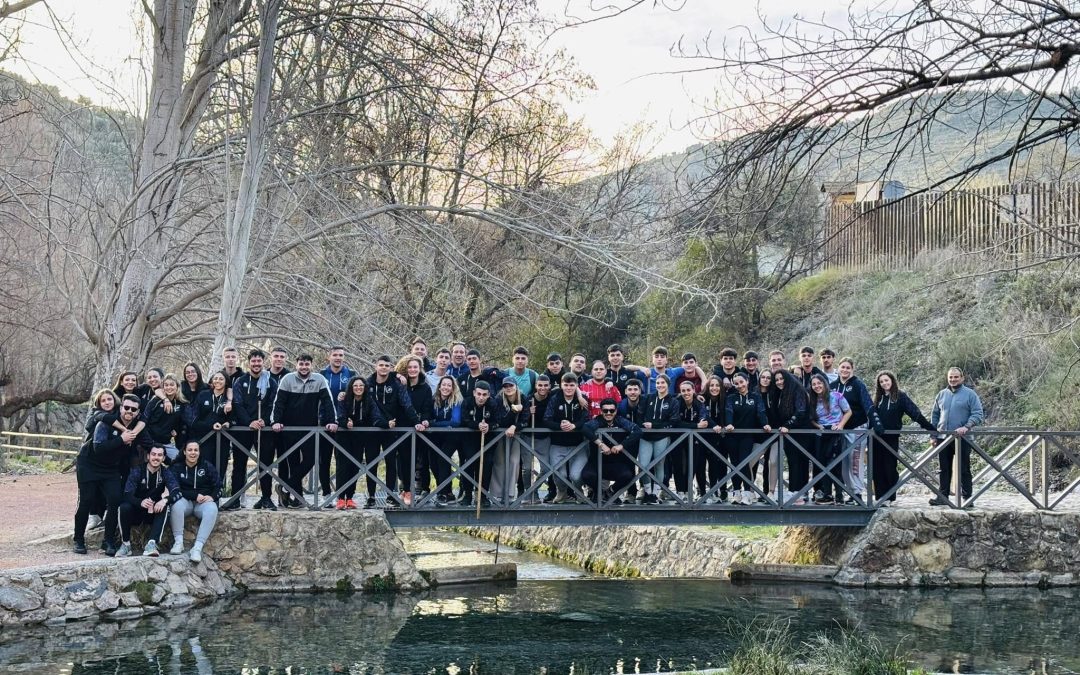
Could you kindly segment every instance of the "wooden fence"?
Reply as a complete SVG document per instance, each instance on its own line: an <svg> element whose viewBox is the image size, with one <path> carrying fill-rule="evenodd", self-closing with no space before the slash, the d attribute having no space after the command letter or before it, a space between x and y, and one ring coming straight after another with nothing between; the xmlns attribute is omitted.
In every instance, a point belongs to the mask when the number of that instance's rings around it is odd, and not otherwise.
<svg viewBox="0 0 1080 675"><path fill-rule="evenodd" d="M991 255L1021 262L1054 259L1080 255L1080 183L1022 183L974 189L920 194L897 200L832 205L826 208L822 261L824 267L894 265L915 258L920 252L949 248L962 252Z"/></svg>

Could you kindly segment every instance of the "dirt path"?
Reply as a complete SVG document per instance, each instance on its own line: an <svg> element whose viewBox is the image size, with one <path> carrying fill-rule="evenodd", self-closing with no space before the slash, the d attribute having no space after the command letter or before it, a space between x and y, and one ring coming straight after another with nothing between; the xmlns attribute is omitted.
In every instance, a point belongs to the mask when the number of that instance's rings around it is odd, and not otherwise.
<svg viewBox="0 0 1080 675"><path fill-rule="evenodd" d="M67 545L27 543L58 535L70 535L77 501L77 488L74 473L68 474L49 473L38 475L0 474L0 569L4 569L72 560L84 560L88 557L74 554Z"/></svg>

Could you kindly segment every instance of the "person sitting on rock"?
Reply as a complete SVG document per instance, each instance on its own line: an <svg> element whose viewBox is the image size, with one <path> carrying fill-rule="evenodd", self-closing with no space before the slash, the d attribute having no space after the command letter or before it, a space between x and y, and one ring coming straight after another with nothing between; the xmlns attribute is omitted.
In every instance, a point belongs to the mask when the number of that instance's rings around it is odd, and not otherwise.
<svg viewBox="0 0 1080 675"><path fill-rule="evenodd" d="M192 515L200 522L194 543L189 553L189 557L192 562L200 562L202 558L202 549L217 522L218 514L218 501L221 489L221 481L214 465L200 456L200 447L198 441L189 441L185 446L183 452L183 461L175 463L169 469L177 481L182 498L177 501L171 510L170 521L173 533L173 544L170 554L178 555L183 552L184 523L187 516Z"/></svg>
<svg viewBox="0 0 1080 675"><path fill-rule="evenodd" d="M157 544L163 535L170 505L181 499L180 487L174 475L164 467L165 449L156 445L150 449L145 463L130 471L124 492L124 499L118 508L122 543L116 554L119 558L132 555L131 538L132 525L151 524L143 555L155 557L159 554Z"/></svg>

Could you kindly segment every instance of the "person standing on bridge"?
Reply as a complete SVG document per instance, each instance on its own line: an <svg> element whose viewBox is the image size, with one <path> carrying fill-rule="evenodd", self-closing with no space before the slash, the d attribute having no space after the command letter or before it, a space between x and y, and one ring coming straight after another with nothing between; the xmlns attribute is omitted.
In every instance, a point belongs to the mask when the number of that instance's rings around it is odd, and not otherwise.
<svg viewBox="0 0 1080 675"><path fill-rule="evenodd" d="M331 434L337 430L335 405L325 378L318 373L312 372L312 355L302 352L296 359L296 370L281 378L273 403L271 417L273 432L282 432L287 427L324 425ZM309 432L302 430L289 430L282 434L281 451L286 456L279 468L279 478L298 495L303 495L303 481L315 464L315 436L304 438ZM282 491L278 493L282 504L290 508L299 508L306 505L302 499ZM328 454L332 450L332 446L328 442L323 446ZM289 452L290 448L298 444L296 448Z"/></svg>
<svg viewBox="0 0 1080 675"><path fill-rule="evenodd" d="M896 375L889 371L882 371L877 375L874 402L882 432L879 436L880 440L873 439L871 466L872 483L875 499L880 499L896 486L899 480L898 465L900 435L898 431L902 428L905 415L935 436L936 429L907 394L901 390ZM886 502L894 502L897 498L895 493L886 498Z"/></svg>
<svg viewBox="0 0 1080 675"><path fill-rule="evenodd" d="M475 505L474 498L484 507L491 507L491 500L483 493L488 493L493 472L494 454L498 452L496 443L490 449L486 447L498 426L504 415L497 398L491 397L491 388L487 380L479 380L475 385L469 398L464 400L461 411L463 425L475 432L465 435L459 453L462 466L474 458L478 458L465 469L471 480L462 476L461 482L461 503L466 506ZM481 465L483 466L483 476L479 476Z"/></svg>
<svg viewBox="0 0 1080 675"><path fill-rule="evenodd" d="M772 395L779 422L778 430L786 436L791 430L810 429L810 415L808 397L795 376L782 368L773 372L773 390ZM809 457L813 450L811 443L812 437L804 434L782 440L788 467L788 487L790 495L795 495L807 485L808 479ZM803 505L806 501L805 496L794 499L794 506ZM778 469L778 478L782 469Z"/></svg>
<svg viewBox="0 0 1080 675"><path fill-rule="evenodd" d="M617 417L618 405L613 397L601 400L600 416L584 423L583 434L597 449L588 451L588 461L582 475L583 484L594 491L593 500L600 505L634 481L633 463L627 458L627 453L635 453L642 434L642 429L625 417ZM612 505L622 505L622 498L615 498ZM605 487L608 482L612 483L609 489Z"/></svg>
<svg viewBox="0 0 1080 675"><path fill-rule="evenodd" d="M237 429L233 434L240 443L233 447L231 482L233 496L241 493L247 479L248 455L244 448L257 455L257 462L269 466L274 460L276 448L275 439L268 434L264 435L264 430L270 425L272 403L277 395L277 382L265 368L265 353L257 348L248 353L248 371L237 378L233 384L234 417ZM268 473L259 477L261 496L253 508L276 510L271 497L272 476ZM241 500L237 499L230 508L242 508Z"/></svg>
<svg viewBox="0 0 1080 675"><path fill-rule="evenodd" d="M340 510L357 508L354 498L361 462L366 468L365 478L367 499L364 508L375 509L377 484L375 479L379 464L376 460L379 454L378 431L370 431L371 426L381 429L389 428L382 416L380 408L374 403L374 397L368 394L366 381L359 375L354 375L346 385L345 397L338 405L338 425L349 430L339 441L345 452L335 447L338 486L344 489L334 507ZM447 377L443 379L453 382L453 378Z"/></svg>
<svg viewBox="0 0 1080 675"><path fill-rule="evenodd" d="M971 428L982 423L985 419L980 397L970 388L964 385L964 372L958 367L951 367L947 373L947 387L941 390L936 397L931 419L931 423L940 434L953 434L959 439L960 451L960 485L963 498L969 498L972 493L972 478L970 465L971 453L971 446L966 437ZM952 483L955 443L950 443L939 453L939 487L942 494L949 495ZM948 505L948 501L939 496L930 500L930 505Z"/></svg>
<svg viewBox="0 0 1080 675"><path fill-rule="evenodd" d="M815 411L813 425L821 430L829 431L841 430L852 415L852 410L846 398L839 392L830 389L827 377L821 372L814 374L811 379L809 395L811 407ZM827 434L816 437L815 458L820 467L815 466L814 476L825 474L817 484L813 501L818 504L831 504L843 501L843 488L844 484L839 465L829 468L829 464L838 456L842 442L842 436L835 434Z"/></svg>
<svg viewBox="0 0 1080 675"><path fill-rule="evenodd" d="M865 491L865 455L868 438L867 429L880 427L873 404L866 386L854 373L854 361L849 357L843 357L839 363L839 378L831 385L832 389L843 394L851 409L851 416L842 427L850 433L845 434L845 441L842 476L844 479L849 493L844 503L851 503L855 494L861 498Z"/></svg>
<svg viewBox="0 0 1080 675"><path fill-rule="evenodd" d="M560 395L552 396L543 417L544 424L553 431L549 455L557 482L555 504L573 500L571 486L577 486L587 459L587 451L578 447L583 443L582 427L589 418L588 405L580 396L577 376L570 372L563 375L560 385L561 391Z"/></svg>
<svg viewBox="0 0 1080 675"><path fill-rule="evenodd" d="M719 424L722 419L725 431L732 432L739 430L761 429L767 433L771 432L763 398L756 388L751 389L747 376L740 372L733 375L734 390L727 395L722 418L714 418L714 424ZM735 467L745 463L733 479L733 494L732 503L739 503L749 505L755 504L758 498L751 487L755 485L757 470L757 456L753 453L757 434L742 433L732 434L731 441L732 449L731 460Z"/></svg>
<svg viewBox="0 0 1080 675"><path fill-rule="evenodd" d="M639 444L638 461L641 472L651 470L651 476L640 473L640 480L644 494L642 504L656 505L660 503L663 484L666 478L665 469L666 456L671 439L667 430L673 426L676 412L676 402L669 392L671 380L666 374L660 374L654 379L655 392L649 395L644 402L644 421L641 426L645 430ZM656 460L655 467L649 467Z"/></svg>

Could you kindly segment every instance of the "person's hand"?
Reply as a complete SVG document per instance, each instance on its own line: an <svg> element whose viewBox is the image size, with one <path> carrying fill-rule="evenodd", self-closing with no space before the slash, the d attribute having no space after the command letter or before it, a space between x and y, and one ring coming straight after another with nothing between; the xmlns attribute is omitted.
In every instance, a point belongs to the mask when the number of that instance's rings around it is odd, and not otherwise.
<svg viewBox="0 0 1080 675"><path fill-rule="evenodd" d="M522 412L523 408L524 407L520 404L512 404L511 406L511 410L516 413Z"/></svg>
<svg viewBox="0 0 1080 675"><path fill-rule="evenodd" d="M211 496L199 494L195 500L197 504L202 504L212 500Z"/></svg>
<svg viewBox="0 0 1080 675"><path fill-rule="evenodd" d="M420 432L424 431L425 429L424 425L421 421L421 423L417 423L414 427L415 431Z"/></svg>
<svg viewBox="0 0 1080 675"><path fill-rule="evenodd" d="M608 381L606 381L605 386L605 391L610 392L611 390L614 386L612 382Z"/></svg>
<svg viewBox="0 0 1080 675"><path fill-rule="evenodd" d="M122 431L121 437L124 443L130 444L136 439L137 435L134 431L130 430Z"/></svg>
<svg viewBox="0 0 1080 675"><path fill-rule="evenodd" d="M613 454L617 454L622 452L624 450L624 446L622 444L611 447L611 451Z"/></svg>
<svg viewBox="0 0 1080 675"><path fill-rule="evenodd" d="M955 430L956 435L963 437L968 433L970 429L966 426L961 426Z"/></svg>
<svg viewBox="0 0 1080 675"><path fill-rule="evenodd" d="M516 426L510 426L506 431L505 433L507 437L512 438L515 436L516 432Z"/></svg>
<svg viewBox="0 0 1080 675"><path fill-rule="evenodd" d="M490 427L486 421L479 423L478 428L481 433L487 433Z"/></svg>
<svg viewBox="0 0 1080 675"><path fill-rule="evenodd" d="M227 401L223 407L223 411L227 414L231 413L233 409L233 406L231 401Z"/></svg>
<svg viewBox="0 0 1080 675"><path fill-rule="evenodd" d="M332 433L334 433L338 430L338 426L337 424L332 422L332 423L326 425L326 430Z"/></svg>
<svg viewBox="0 0 1080 675"><path fill-rule="evenodd" d="M276 432L280 432L284 427L284 425L280 423L276 423L272 425L272 430Z"/></svg>
<svg viewBox="0 0 1080 675"><path fill-rule="evenodd" d="M597 443L597 445L603 455L607 455L611 454L611 448L605 444L601 441Z"/></svg>
<svg viewBox="0 0 1080 675"><path fill-rule="evenodd" d="M534 402L530 407L530 414L535 416L536 412L536 406Z"/></svg>
<svg viewBox="0 0 1080 675"><path fill-rule="evenodd" d="M770 425L766 424L763 428L763 431L770 433L772 432L772 429Z"/></svg>
<svg viewBox="0 0 1080 675"><path fill-rule="evenodd" d="M707 428L708 426L708 421L705 419L701 419L697 424L697 428L702 429Z"/></svg>
<svg viewBox="0 0 1080 675"><path fill-rule="evenodd" d="M164 399L163 408L166 414L171 414L173 411L173 402L168 399Z"/></svg>
<svg viewBox="0 0 1080 675"><path fill-rule="evenodd" d="M140 502L140 506L145 509L149 510L153 507L154 503L150 498L145 498Z"/></svg>
<svg viewBox="0 0 1080 675"><path fill-rule="evenodd" d="M213 429L215 430L219 430L222 429L222 424L220 423L214 423L213 425Z"/></svg>
<svg viewBox="0 0 1080 675"><path fill-rule="evenodd" d="M399 373L397 376L398 381L403 385L408 385L408 383L407 378L403 375Z"/></svg>
<svg viewBox="0 0 1080 675"><path fill-rule="evenodd" d="M388 423L388 428L393 430L396 426L396 419L390 419Z"/></svg>
<svg viewBox="0 0 1080 675"><path fill-rule="evenodd" d="M734 431L735 427L731 424L729 424L724 427L724 431Z"/></svg>
<svg viewBox="0 0 1080 675"><path fill-rule="evenodd" d="M262 424L261 420L255 420L250 423L249 426L250 429L258 431L262 428Z"/></svg>
<svg viewBox="0 0 1080 675"><path fill-rule="evenodd" d="M337 396L337 401L343 401L345 398L345 391L340 391Z"/></svg>
<svg viewBox="0 0 1080 675"><path fill-rule="evenodd" d="M164 509L167 503L165 499L161 499L161 500L153 504L153 511L156 513L161 513Z"/></svg>
<svg viewBox="0 0 1080 675"><path fill-rule="evenodd" d="M352 429L353 427L353 423L351 419L347 419L346 426L348 429Z"/></svg>
<svg viewBox="0 0 1080 675"><path fill-rule="evenodd" d="M565 432L573 430L574 426L569 420L562 420L560 424L560 429Z"/></svg>
<svg viewBox="0 0 1080 675"><path fill-rule="evenodd" d="M652 429L653 427L652 423L650 422L644 422L642 425L644 429Z"/></svg>
<svg viewBox="0 0 1080 675"><path fill-rule="evenodd" d="M790 431L787 427L781 426L779 429L780 433L785 434L786 434Z"/></svg>

